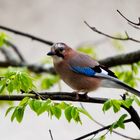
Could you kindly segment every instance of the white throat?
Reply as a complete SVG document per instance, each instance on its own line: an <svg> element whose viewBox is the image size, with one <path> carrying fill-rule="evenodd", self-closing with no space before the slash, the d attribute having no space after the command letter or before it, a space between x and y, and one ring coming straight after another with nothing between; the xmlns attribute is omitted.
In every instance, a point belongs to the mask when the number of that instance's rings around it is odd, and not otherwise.
<svg viewBox="0 0 140 140"><path fill-rule="evenodd" d="M57 56L53 56L53 62L57 64L58 63L62 62L63 60L63 58Z"/></svg>

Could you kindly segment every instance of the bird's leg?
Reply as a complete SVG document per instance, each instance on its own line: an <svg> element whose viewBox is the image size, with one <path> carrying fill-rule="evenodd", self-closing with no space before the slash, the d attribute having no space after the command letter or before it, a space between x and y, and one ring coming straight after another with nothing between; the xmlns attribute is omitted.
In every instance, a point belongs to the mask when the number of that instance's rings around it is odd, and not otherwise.
<svg viewBox="0 0 140 140"><path fill-rule="evenodd" d="M83 95L87 100L89 98L88 93L89 92L85 92Z"/></svg>
<svg viewBox="0 0 140 140"><path fill-rule="evenodd" d="M80 99L79 98L79 93L80 92L76 91L71 92L74 93L76 96L76 100Z"/></svg>

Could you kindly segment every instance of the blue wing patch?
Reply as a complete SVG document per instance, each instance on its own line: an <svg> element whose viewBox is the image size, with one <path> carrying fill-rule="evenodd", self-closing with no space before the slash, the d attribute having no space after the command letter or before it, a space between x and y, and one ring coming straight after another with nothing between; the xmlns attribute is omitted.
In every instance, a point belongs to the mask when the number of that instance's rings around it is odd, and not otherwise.
<svg viewBox="0 0 140 140"><path fill-rule="evenodd" d="M71 68L74 72L86 75L87 76L94 76L96 72L91 68L89 67L85 67L75 66L71 66Z"/></svg>

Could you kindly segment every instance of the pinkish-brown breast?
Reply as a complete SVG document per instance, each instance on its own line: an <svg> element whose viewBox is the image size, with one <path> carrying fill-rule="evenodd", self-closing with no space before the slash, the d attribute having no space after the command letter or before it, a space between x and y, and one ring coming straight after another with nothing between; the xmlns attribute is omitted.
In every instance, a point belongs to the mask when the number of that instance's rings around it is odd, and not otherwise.
<svg viewBox="0 0 140 140"><path fill-rule="evenodd" d="M75 90L86 92L92 91L97 89L100 85L101 83L101 79L94 78L92 77L88 77L84 75L80 74L78 74L72 71L69 65L63 61L57 64L54 64L55 69L57 73L58 73L64 82L69 86Z"/></svg>

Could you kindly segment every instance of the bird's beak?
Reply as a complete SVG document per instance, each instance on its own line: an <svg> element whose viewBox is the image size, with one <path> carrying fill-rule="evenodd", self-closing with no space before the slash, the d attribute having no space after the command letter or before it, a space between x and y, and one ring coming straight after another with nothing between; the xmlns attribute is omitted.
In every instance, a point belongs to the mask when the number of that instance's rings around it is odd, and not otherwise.
<svg viewBox="0 0 140 140"><path fill-rule="evenodd" d="M50 56L56 55L54 54L56 53L51 51L46 54Z"/></svg>

